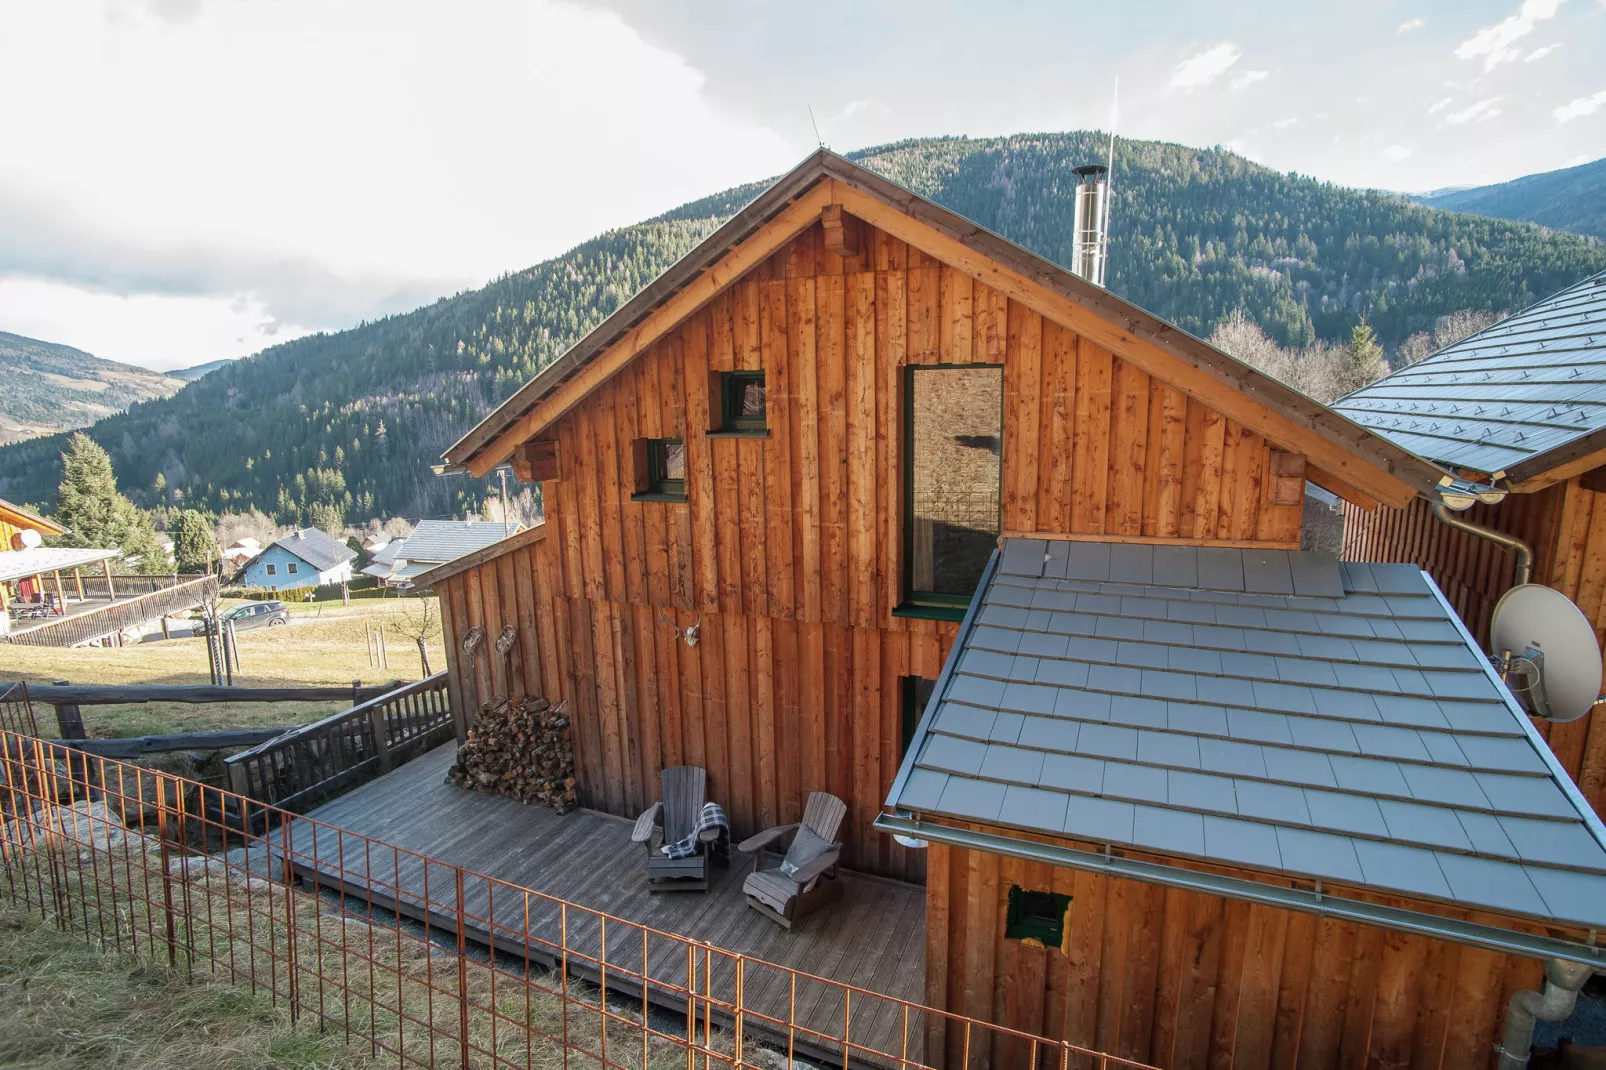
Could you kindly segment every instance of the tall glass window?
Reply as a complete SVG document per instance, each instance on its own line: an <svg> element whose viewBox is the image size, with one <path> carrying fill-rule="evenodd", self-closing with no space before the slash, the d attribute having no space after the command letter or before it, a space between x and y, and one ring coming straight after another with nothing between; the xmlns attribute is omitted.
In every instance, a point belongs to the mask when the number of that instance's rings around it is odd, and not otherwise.
<svg viewBox="0 0 1606 1070"><path fill-rule="evenodd" d="M1000 533L1003 367L994 365L914 366L907 369L905 436L907 464L906 501L906 599L914 605L957 607L968 605Z"/></svg>

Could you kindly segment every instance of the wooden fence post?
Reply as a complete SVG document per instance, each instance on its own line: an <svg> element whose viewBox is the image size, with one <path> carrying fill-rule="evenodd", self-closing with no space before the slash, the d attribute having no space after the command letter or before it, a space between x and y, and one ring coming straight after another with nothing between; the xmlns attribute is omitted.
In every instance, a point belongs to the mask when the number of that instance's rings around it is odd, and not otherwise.
<svg viewBox="0 0 1606 1070"><path fill-rule="evenodd" d="M54 703L61 738L69 740L86 739L87 735L79 706L74 703ZM55 680L54 683L59 686L67 686L69 682L65 680Z"/></svg>

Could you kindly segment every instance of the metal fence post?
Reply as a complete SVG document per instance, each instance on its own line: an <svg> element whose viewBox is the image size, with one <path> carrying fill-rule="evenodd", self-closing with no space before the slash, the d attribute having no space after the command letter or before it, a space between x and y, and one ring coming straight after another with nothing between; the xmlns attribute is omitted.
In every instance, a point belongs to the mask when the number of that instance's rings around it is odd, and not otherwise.
<svg viewBox="0 0 1606 1070"><path fill-rule="evenodd" d="M456 906L457 967L461 1061L462 1070L470 1070L469 1009L467 986L466 935L464 880L464 872L461 866L454 866Z"/></svg>
<svg viewBox="0 0 1606 1070"><path fill-rule="evenodd" d="M170 967L176 967L175 921L170 866L169 835L169 821L167 801L169 778L158 773L155 780L157 798L158 820L159 855L162 874L166 940Z"/></svg>
<svg viewBox="0 0 1606 1070"><path fill-rule="evenodd" d="M298 1002L297 951L293 893L295 876L292 858L293 842L289 814L280 812L284 887L286 935L286 948L288 979L287 988L292 1027L296 1022L298 1017Z"/></svg>

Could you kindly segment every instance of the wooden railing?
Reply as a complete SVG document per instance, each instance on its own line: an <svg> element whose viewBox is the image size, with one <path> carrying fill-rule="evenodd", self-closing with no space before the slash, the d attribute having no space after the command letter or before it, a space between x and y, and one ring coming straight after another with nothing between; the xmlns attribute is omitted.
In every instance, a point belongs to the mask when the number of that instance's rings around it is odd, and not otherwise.
<svg viewBox="0 0 1606 1070"><path fill-rule="evenodd" d="M446 689L446 672L398 688L226 759L231 792L296 813L314 801L335 793L369 773L383 773L452 737L454 730Z"/></svg>
<svg viewBox="0 0 1606 1070"><path fill-rule="evenodd" d="M216 576L203 576L162 587L136 597L77 612L34 626L14 630L8 638L12 644L72 647L84 644L164 616L211 602L216 599L218 584ZM154 577L165 582L171 577Z"/></svg>
<svg viewBox="0 0 1606 1070"><path fill-rule="evenodd" d="M121 599L158 592L203 577L202 572L190 573L144 574L112 574L109 586L106 576L97 574L83 574L80 580L68 582L64 576L64 588L70 598L76 597L77 583L81 582L85 596L92 599Z"/></svg>

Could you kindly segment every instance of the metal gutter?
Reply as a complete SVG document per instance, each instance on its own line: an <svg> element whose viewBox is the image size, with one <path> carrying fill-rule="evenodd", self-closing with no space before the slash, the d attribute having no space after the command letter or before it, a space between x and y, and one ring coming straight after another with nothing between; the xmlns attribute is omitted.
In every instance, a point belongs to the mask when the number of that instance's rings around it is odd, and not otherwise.
<svg viewBox="0 0 1606 1070"><path fill-rule="evenodd" d="M1516 556L1514 584L1519 586L1529 582L1532 570L1533 554L1532 548L1524 541L1508 534L1475 524L1451 512L1442 499L1435 498L1430 501L1431 512L1440 522L1451 528L1462 531L1512 550ZM1450 615L1455 616L1453 609Z"/></svg>
<svg viewBox="0 0 1606 1070"><path fill-rule="evenodd" d="M1309 891L1136 860L1107 853L1097 853L950 827L910 816L883 813L872 825L878 830L953 846L1102 874L1374 926L1525 957L1583 963L1598 970L1606 968L1606 948L1324 894L1319 890Z"/></svg>
<svg viewBox="0 0 1606 1070"><path fill-rule="evenodd" d="M978 584L932 693L932 697L917 726L896 776L889 790L886 806L895 806L913 767L929 728L930 723L945 693L957 662L963 651L967 639L975 626L985 594L990 587L1001 561L1002 545L993 550Z"/></svg>

